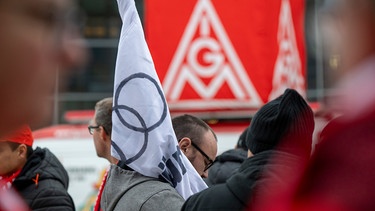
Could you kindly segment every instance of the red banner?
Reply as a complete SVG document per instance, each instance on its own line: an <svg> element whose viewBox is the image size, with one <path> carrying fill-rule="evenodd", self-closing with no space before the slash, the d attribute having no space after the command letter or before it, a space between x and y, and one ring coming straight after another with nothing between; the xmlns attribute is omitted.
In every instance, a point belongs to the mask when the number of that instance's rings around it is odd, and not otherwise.
<svg viewBox="0 0 375 211"><path fill-rule="evenodd" d="M258 0L238 0L234 1L220 0L190 0L180 1L158 0L145 0L145 27L146 37L171 111L246 111L259 108L262 104L279 95L287 88L294 88L304 95L306 90L305 50L304 41L304 0L274 0L270 1Z"/></svg>

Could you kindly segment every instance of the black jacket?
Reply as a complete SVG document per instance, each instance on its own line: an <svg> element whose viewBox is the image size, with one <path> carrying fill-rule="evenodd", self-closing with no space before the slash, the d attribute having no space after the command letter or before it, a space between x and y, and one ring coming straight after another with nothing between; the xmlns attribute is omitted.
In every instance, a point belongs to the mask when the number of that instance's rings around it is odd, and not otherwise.
<svg viewBox="0 0 375 211"><path fill-rule="evenodd" d="M220 155L216 157L215 163L213 165L209 170L208 178L204 179L208 186L211 186L216 184L225 183L227 179L233 175L237 172L241 165L247 158L247 151L243 149L232 149L224 152Z"/></svg>
<svg viewBox="0 0 375 211"><path fill-rule="evenodd" d="M46 148L42 149L37 147L27 161L27 162L21 171L18 177L13 181L13 187L18 191L32 210L44 211L49 210L59 211L57 210L66 211L75 210L73 201L67 191L69 178L65 169L55 156Z"/></svg>
<svg viewBox="0 0 375 211"><path fill-rule="evenodd" d="M273 170L276 164L272 163L272 167L268 162L270 157L276 155L286 157L286 160L298 161L298 157L288 153L277 151L269 150L257 154L245 160L242 164L237 174L234 175L227 180L226 183L215 185L209 188L191 196L183 205L182 210L243 210L251 205L251 201L256 189L264 187L263 185L269 181L270 179L280 181L276 174L269 173L270 177L263 177L262 175L265 169ZM293 168L293 162L284 162L282 158L283 162L279 165L285 165L289 168Z"/></svg>

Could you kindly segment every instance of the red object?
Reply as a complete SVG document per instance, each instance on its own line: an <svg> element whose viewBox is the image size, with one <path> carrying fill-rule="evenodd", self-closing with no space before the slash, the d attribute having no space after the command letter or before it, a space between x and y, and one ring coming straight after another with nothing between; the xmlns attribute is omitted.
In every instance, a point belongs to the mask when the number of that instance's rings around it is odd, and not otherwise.
<svg viewBox="0 0 375 211"><path fill-rule="evenodd" d="M186 110L195 112L206 111L221 112L225 116L240 111L244 114L248 114L284 91L286 87L295 89L305 96L306 84L304 33L304 0L280 0L270 1L248 0L229 1L223 0L194 0L179 1L157 0L145 0L145 32L147 41L154 60L155 66L163 86L167 101L172 113Z"/></svg>
<svg viewBox="0 0 375 211"><path fill-rule="evenodd" d="M87 138L91 138L91 136L88 131L87 124L81 124L77 125L73 124L72 125L68 124L63 124L65 125L56 125L48 127L43 128L33 131L34 137L36 139L42 139L47 138L47 139L51 138L60 139L70 139Z"/></svg>
<svg viewBox="0 0 375 211"><path fill-rule="evenodd" d="M26 126L22 126L21 128L2 138L3 140L12 142L16 143L25 144L32 147L34 139L33 138L32 132L29 126L25 125Z"/></svg>
<svg viewBox="0 0 375 211"><path fill-rule="evenodd" d="M72 123L87 123L93 118L95 114L95 110L75 110L71 111L67 111L64 115L64 118L67 122Z"/></svg>
<svg viewBox="0 0 375 211"><path fill-rule="evenodd" d="M10 176L0 175L0 190L7 190L11 188L12 186L13 181L17 178L20 173L22 169L20 169L18 170L11 175Z"/></svg>
<svg viewBox="0 0 375 211"><path fill-rule="evenodd" d="M102 183L101 184L99 188L98 194L96 199L94 207L94 211L102 211L100 204L102 195L107 178L109 169L107 169L103 177Z"/></svg>

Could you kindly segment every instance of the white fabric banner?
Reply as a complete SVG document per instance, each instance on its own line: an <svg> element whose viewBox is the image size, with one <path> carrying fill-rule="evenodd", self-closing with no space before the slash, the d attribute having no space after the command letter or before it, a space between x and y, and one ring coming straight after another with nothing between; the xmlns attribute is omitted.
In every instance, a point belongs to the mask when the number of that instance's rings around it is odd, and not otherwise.
<svg viewBox="0 0 375 211"><path fill-rule="evenodd" d="M123 161L130 167L136 171L144 175L159 178L164 178L186 199L191 195L204 189L207 187L203 180L183 153L179 149L177 140L173 130L170 114L159 79L155 70L152 58L145 40L142 26L135 5L134 0L117 0L119 11L123 24L119 42L115 73L114 96L112 119L113 123L112 136L112 144L111 153L113 157Z"/></svg>

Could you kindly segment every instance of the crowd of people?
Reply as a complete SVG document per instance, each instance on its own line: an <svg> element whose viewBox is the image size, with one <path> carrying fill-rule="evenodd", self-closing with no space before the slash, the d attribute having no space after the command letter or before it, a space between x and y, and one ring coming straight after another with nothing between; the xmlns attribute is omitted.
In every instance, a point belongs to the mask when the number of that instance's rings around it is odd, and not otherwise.
<svg viewBox="0 0 375 211"><path fill-rule="evenodd" d="M323 30L335 39L326 46L331 50L340 54L340 76L335 89L342 116L333 120L324 128L319 145L312 151L314 124L314 114L305 99L293 89L286 89L283 94L262 106L252 118L250 124L239 138L236 148L217 157L217 138L214 131L203 120L188 114L165 120L167 127L171 126L175 136L169 139L172 150L175 144L178 149L171 157L163 158L158 167L164 172L157 178L134 170L132 161L114 156L113 121L115 97L101 100L95 105L95 114L88 128L93 140L98 157L108 159L108 170L105 175L94 207L94 211L129 210L278 210L282 211L297 210L330 210L334 211L375 210L373 186L375 186L375 153L375 95L373 91L375 75L375 2L371 0L326 0L322 10L322 16L325 20ZM67 190L69 181L68 174L57 158L46 148L33 147L32 128L45 121L51 114L51 96L54 92L56 73L61 77L70 74L68 70L83 64L86 57L85 49L71 19L66 17L74 3L67 0L47 0L19 1L5 0L0 2L0 24L7 28L0 34L1 76L0 98L4 100L0 112L0 211L19 210L75 210L74 202ZM118 0L120 11L135 7L133 0ZM156 127L146 129L128 126L136 132L142 131L146 138ZM184 175L198 175L202 177L183 183ZM203 179L208 185L201 190L194 187L194 183L204 184ZM137 18L132 12L130 20L122 20L126 24ZM158 159L151 153L146 155L152 159ZM178 184L189 184L189 186L179 188Z"/></svg>
<svg viewBox="0 0 375 211"><path fill-rule="evenodd" d="M111 156L111 140L112 120L112 107L113 98L106 98L97 102L95 106L95 114L88 128L90 133L93 137L95 147L98 157L105 158L112 164L104 176L94 208L95 211L106 210L124 210L124 206L128 210L150 210L154 209L161 210L179 210L184 202L184 200L170 184L163 180L142 175L132 169L123 162ZM207 170L213 162L208 161L215 158L217 151L217 142L215 133L204 121L194 116L187 115L178 116L172 119L173 128L179 141L179 147L193 165L197 172L201 172L202 177L207 177ZM209 151L210 158L203 150ZM169 199L165 202L161 203L164 199Z"/></svg>

